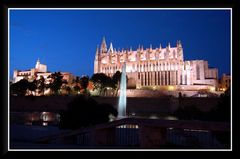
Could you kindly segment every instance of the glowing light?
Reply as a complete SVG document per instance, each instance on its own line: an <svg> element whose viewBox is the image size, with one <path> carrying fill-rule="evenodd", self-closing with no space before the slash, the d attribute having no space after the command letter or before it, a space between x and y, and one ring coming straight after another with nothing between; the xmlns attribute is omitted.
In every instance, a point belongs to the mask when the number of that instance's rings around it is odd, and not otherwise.
<svg viewBox="0 0 240 159"><path fill-rule="evenodd" d="M215 91L215 87L210 87L210 91Z"/></svg>
<svg viewBox="0 0 240 159"><path fill-rule="evenodd" d="M174 86L169 86L168 89L169 91L173 91L175 89Z"/></svg>
<svg viewBox="0 0 240 159"><path fill-rule="evenodd" d="M168 120L177 120L179 119L173 116L168 116L163 119Z"/></svg>
<svg viewBox="0 0 240 159"><path fill-rule="evenodd" d="M159 118L155 115L152 115L148 118L153 119L157 119Z"/></svg>
<svg viewBox="0 0 240 159"><path fill-rule="evenodd" d="M47 122L43 122L42 124L43 126L47 126L49 124Z"/></svg>

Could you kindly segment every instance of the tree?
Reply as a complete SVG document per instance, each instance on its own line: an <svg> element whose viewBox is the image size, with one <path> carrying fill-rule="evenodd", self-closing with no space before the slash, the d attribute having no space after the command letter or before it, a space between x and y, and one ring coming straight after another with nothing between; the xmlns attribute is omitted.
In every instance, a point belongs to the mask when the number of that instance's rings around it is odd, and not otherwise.
<svg viewBox="0 0 240 159"><path fill-rule="evenodd" d="M76 85L73 87L74 91L79 92L80 91L80 87L77 85Z"/></svg>
<svg viewBox="0 0 240 159"><path fill-rule="evenodd" d="M72 129L77 129L82 127L86 127L98 124L103 123L109 122L109 115L111 114L116 117L117 117L117 111L112 105L108 104L98 104L95 100L90 97L82 96L84 95L80 95L76 97L68 104L68 108L67 111L61 112L61 117L59 126L61 127L59 128Z"/></svg>
<svg viewBox="0 0 240 159"><path fill-rule="evenodd" d="M66 90L68 95L70 94L72 89L71 88L70 86L66 86Z"/></svg>
<svg viewBox="0 0 240 159"><path fill-rule="evenodd" d="M31 93L36 91L37 87L37 81L35 78L33 81L28 83L28 88L30 92L31 90Z"/></svg>
<svg viewBox="0 0 240 159"><path fill-rule="evenodd" d="M37 89L39 90L40 94L44 95L42 94L44 94L45 86L45 80L43 76L41 75L39 79L40 80L35 81L37 82Z"/></svg>
<svg viewBox="0 0 240 159"><path fill-rule="evenodd" d="M91 78L91 82L92 81L94 82L94 86L97 90L98 88L101 96L105 91L107 86L108 87L112 87L113 84L112 79L103 73L98 73L94 74Z"/></svg>
<svg viewBox="0 0 240 159"><path fill-rule="evenodd" d="M74 81L74 83L77 83L75 84L80 83L80 77L78 76L77 75Z"/></svg>
<svg viewBox="0 0 240 159"><path fill-rule="evenodd" d="M117 95L117 93L120 87L121 75L123 74L119 71L115 72L116 73L112 76L112 80L115 87L113 88L116 90L115 95Z"/></svg>
<svg viewBox="0 0 240 159"><path fill-rule="evenodd" d="M84 76L80 78L80 82L81 90L80 92L84 95L85 95L89 96L90 94L88 89L87 89L89 82L89 77L88 76Z"/></svg>
<svg viewBox="0 0 240 159"><path fill-rule="evenodd" d="M80 84L82 89L87 89L88 83L89 85L89 77L88 76L84 76L80 78Z"/></svg>
<svg viewBox="0 0 240 159"><path fill-rule="evenodd" d="M15 83L11 84L10 89L10 93L12 94L16 94L20 96L25 96L28 88L29 87L29 83L27 79L23 78L25 79L22 79L19 81Z"/></svg>
<svg viewBox="0 0 240 159"><path fill-rule="evenodd" d="M55 95L60 93L59 92L59 91L63 83L63 77L60 72L56 72L54 73L53 73L48 77L52 78L52 81L49 85L50 89L52 90Z"/></svg>

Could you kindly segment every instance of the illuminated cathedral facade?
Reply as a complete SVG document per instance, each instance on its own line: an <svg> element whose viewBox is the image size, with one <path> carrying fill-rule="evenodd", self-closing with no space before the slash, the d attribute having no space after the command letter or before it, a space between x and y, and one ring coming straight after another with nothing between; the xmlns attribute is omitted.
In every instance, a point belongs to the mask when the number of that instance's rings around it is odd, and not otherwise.
<svg viewBox="0 0 240 159"><path fill-rule="evenodd" d="M151 44L150 47L145 49L139 46L137 50L127 49L118 50L114 49L112 42L108 48L104 37L99 49L98 46L96 51L94 63L94 73L103 73L111 77L116 71L121 71L123 64L126 63L126 72L128 80L128 87L134 87L132 88L142 89L146 88L155 89L167 88L179 90L191 90L208 89L215 90L217 86L218 72L218 68L208 68L208 61L202 60L192 60L184 61L182 42L178 41L177 42L175 47L171 47L169 43L164 49L161 45L157 48L152 48Z"/></svg>

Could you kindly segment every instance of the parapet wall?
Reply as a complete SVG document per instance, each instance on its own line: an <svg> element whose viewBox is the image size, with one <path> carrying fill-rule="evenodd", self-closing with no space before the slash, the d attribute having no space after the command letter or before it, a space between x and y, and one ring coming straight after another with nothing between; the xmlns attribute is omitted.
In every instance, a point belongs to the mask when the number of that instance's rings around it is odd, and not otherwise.
<svg viewBox="0 0 240 159"><path fill-rule="evenodd" d="M186 97L190 97L195 95L199 93L197 90L190 90L176 91L160 90L137 89L128 89L127 92L127 97L142 97L151 98L158 97L169 96L178 97L180 92L181 92L182 96ZM218 96L221 94L218 92L211 93L211 92L209 93L216 95L214 96Z"/></svg>
<svg viewBox="0 0 240 159"><path fill-rule="evenodd" d="M37 97L25 97L12 96L10 99L10 112L16 112L20 111L24 112L43 111L58 112L62 110L67 110L67 105L70 101L74 99L74 96L59 96ZM132 113L140 114L159 113L157 114L164 113L169 113L175 111L179 106L179 99L172 97L156 97L152 98L146 97L127 97L127 112ZM204 98L197 97L193 98L182 98L181 101L183 107L190 106L195 106L204 111L209 111L210 109L218 104L219 98ZM99 103L107 103L113 105L117 109L118 103L118 97L92 97Z"/></svg>

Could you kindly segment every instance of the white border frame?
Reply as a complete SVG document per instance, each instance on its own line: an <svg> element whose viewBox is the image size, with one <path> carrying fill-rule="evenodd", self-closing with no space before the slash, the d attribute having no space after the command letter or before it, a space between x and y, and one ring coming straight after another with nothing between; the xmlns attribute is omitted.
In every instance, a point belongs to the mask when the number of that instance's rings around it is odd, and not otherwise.
<svg viewBox="0 0 240 159"><path fill-rule="evenodd" d="M232 74L232 24L232 8L8 8L8 116L8 151L232 151ZM10 60L9 62L10 56L10 46L9 48L10 42L10 33L9 29L10 25L10 11L12 10L230 10L230 26L230 46L230 56L231 60L230 64L231 70L230 69L231 75L231 111L231 136L231 145L230 149L10 149L9 144L10 144L9 135L10 130L9 125L10 116L9 111L10 113L10 106L9 108L10 102L9 98L10 92L9 88L10 76Z"/></svg>

